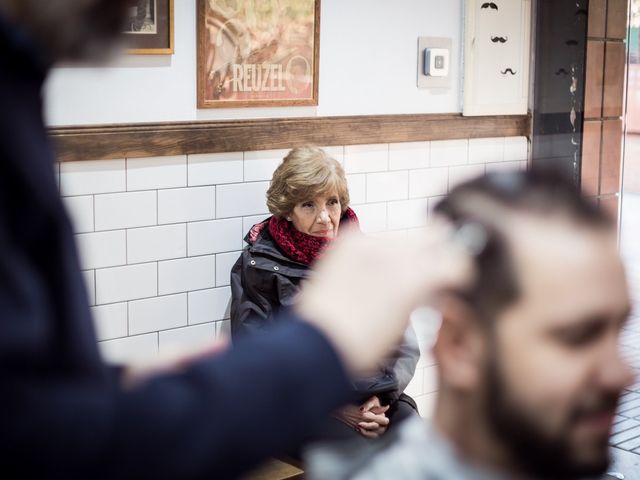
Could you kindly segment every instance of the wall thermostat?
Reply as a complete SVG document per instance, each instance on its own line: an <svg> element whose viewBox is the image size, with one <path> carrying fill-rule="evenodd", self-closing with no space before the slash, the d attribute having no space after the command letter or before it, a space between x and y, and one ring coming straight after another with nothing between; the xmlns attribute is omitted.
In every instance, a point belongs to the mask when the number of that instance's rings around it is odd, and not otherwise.
<svg viewBox="0 0 640 480"><path fill-rule="evenodd" d="M427 89L442 93L445 89L449 89L451 85L452 76L455 72L455 55L452 49L452 39L444 37L418 37L417 48L416 52L417 56L417 88L422 89Z"/></svg>
<svg viewBox="0 0 640 480"><path fill-rule="evenodd" d="M444 77L448 75L449 71L449 50L442 48L424 48L424 59L423 63L424 69L424 75L435 77Z"/></svg>

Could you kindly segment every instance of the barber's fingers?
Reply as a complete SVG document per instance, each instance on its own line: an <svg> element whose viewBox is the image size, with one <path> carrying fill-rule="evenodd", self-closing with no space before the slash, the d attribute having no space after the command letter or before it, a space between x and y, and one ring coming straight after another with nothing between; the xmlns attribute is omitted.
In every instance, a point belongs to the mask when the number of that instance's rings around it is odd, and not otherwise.
<svg viewBox="0 0 640 480"><path fill-rule="evenodd" d="M431 301L442 292L452 289L461 289L470 284L474 278L473 253L456 228L450 223L437 217L429 221L426 228L412 236L405 251L410 258L411 270L407 271L406 282L414 282L422 291L422 300Z"/></svg>
<svg viewBox="0 0 640 480"><path fill-rule="evenodd" d="M346 233L337 238L315 266L297 298L297 309L301 316L324 332L332 343L348 369L357 374L373 367L397 344L406 328L410 314L416 307L436 297L438 292L464 285L471 277L471 257L461 243L455 241L453 226L447 224L437 223L426 228L423 235L416 235L412 241L390 241Z"/></svg>

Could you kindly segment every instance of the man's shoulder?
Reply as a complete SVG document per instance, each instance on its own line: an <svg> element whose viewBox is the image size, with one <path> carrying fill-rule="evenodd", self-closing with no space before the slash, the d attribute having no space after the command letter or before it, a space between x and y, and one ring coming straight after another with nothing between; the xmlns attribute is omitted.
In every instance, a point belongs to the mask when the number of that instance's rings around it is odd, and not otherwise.
<svg viewBox="0 0 640 480"><path fill-rule="evenodd" d="M308 450L306 459L312 478L357 479L383 479L394 478L410 480L424 478L424 469L415 462L422 458L425 450L430 448L428 423L420 417L413 417L406 420L396 429L386 434L380 439L374 442L351 442L316 445ZM423 452L422 456L417 452Z"/></svg>
<svg viewBox="0 0 640 480"><path fill-rule="evenodd" d="M486 472L480 471L465 463L457 454L449 442L440 434L435 426L420 417L414 417L404 421L398 429L387 434L381 439L368 445L350 448L346 445L334 445L318 447L307 456L312 479L320 479L385 480L391 478L399 480L494 480L498 478Z"/></svg>

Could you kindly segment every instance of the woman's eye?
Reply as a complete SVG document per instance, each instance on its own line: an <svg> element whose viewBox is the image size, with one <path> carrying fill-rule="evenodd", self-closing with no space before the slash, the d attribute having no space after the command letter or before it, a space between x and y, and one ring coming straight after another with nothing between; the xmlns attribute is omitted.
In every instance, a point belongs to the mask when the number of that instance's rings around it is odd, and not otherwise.
<svg viewBox="0 0 640 480"><path fill-rule="evenodd" d="M313 206L314 205L310 202L306 202L302 204L302 207L305 208L312 208Z"/></svg>
<svg viewBox="0 0 640 480"><path fill-rule="evenodd" d="M339 203L338 199L332 199L329 201L329 205L337 205Z"/></svg>

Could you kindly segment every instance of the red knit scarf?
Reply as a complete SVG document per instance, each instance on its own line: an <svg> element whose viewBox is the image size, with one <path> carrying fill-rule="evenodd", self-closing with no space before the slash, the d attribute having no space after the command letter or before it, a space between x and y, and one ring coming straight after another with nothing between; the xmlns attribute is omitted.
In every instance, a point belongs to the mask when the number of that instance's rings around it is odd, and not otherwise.
<svg viewBox="0 0 640 480"><path fill-rule="evenodd" d="M274 215L270 220L268 226L270 234L276 243L285 254L293 260L304 264L309 265L317 258L324 248L331 240L327 238L312 236L299 231L294 227L292 223L283 218L278 219ZM356 214L351 208L348 208L341 217L341 221L357 227L359 224Z"/></svg>

